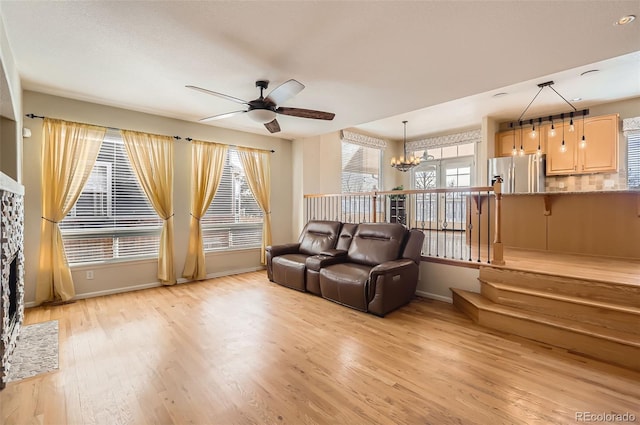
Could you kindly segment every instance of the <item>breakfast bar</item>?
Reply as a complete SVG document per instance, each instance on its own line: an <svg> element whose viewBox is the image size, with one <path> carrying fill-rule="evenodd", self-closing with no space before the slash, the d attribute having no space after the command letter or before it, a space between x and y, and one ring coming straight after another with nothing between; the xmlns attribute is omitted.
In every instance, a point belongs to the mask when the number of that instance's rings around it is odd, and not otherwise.
<svg viewBox="0 0 640 425"><path fill-rule="evenodd" d="M611 191L575 192L556 192L509 194L502 195L502 240L506 248L510 247L613 257L631 258L640 259L640 190L609 190Z"/></svg>

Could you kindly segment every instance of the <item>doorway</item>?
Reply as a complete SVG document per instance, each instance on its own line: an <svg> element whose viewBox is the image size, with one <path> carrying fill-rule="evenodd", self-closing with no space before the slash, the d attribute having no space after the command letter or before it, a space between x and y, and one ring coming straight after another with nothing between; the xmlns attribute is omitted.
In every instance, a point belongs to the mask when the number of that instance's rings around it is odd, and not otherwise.
<svg viewBox="0 0 640 425"><path fill-rule="evenodd" d="M466 194L459 192L430 193L416 198L416 223L424 228L432 228L444 230L464 230L466 213ZM412 185L415 189L448 189L466 187L471 187L473 182L473 171L474 160L472 156L440 159L430 159L425 161L414 170Z"/></svg>

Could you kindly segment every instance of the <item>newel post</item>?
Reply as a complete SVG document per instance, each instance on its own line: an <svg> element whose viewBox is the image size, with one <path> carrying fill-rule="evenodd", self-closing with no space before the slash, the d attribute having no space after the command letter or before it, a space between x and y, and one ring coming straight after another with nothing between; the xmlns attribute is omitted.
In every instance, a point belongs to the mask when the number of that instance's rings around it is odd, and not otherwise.
<svg viewBox="0 0 640 425"><path fill-rule="evenodd" d="M372 206L372 219L373 223L376 223L377 221L377 192L373 192L372 201L373 205Z"/></svg>
<svg viewBox="0 0 640 425"><path fill-rule="evenodd" d="M493 248L493 257L490 263L497 265L504 265L505 263L503 255L503 246L501 238L501 216L502 214L501 209L502 191L501 193L502 178L498 176L493 186L495 197L495 224Z"/></svg>

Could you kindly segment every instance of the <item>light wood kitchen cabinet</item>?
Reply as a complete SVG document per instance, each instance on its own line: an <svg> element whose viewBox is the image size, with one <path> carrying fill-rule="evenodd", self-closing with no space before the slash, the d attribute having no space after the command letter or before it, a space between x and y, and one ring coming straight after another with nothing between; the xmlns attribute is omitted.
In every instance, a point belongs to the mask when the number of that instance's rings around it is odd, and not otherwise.
<svg viewBox="0 0 640 425"><path fill-rule="evenodd" d="M575 131L570 133L568 123L556 125L556 135L553 137L548 135L548 127L544 130L543 135L546 139L547 145L547 156L546 161L547 175L583 174L605 172L616 172L618 164L618 125L619 119L617 114L592 117L584 120L584 128L582 119L574 120L575 126ZM563 126L566 151L562 153L561 148L563 136L562 132ZM586 139L586 145L583 149L580 145L583 133Z"/></svg>
<svg viewBox="0 0 640 425"><path fill-rule="evenodd" d="M531 131L531 127L525 127L521 129L510 130L496 133L495 144L495 156L498 157L513 156L513 147L515 146L518 153L520 152L521 142L525 154L533 154L537 153L540 134L538 126L536 129L536 137L534 138L530 137ZM540 140L541 153L545 153L544 139L542 137Z"/></svg>
<svg viewBox="0 0 640 425"><path fill-rule="evenodd" d="M618 134L619 118L618 114L607 115L595 117L585 120L584 125L584 132L586 139L586 147L583 149L579 149L579 163L581 167L581 171L585 173L608 172L616 172L618 167Z"/></svg>
<svg viewBox="0 0 640 425"><path fill-rule="evenodd" d="M569 123L563 123L554 124L555 128L555 136L551 136L549 133L551 125L544 125L542 131L547 143L546 172L547 175L557 175L576 174L578 171L578 157L577 153L578 147L578 134L582 134L578 125L574 125L575 129L573 132L569 131ZM564 153L562 150L562 141L564 137L565 147Z"/></svg>

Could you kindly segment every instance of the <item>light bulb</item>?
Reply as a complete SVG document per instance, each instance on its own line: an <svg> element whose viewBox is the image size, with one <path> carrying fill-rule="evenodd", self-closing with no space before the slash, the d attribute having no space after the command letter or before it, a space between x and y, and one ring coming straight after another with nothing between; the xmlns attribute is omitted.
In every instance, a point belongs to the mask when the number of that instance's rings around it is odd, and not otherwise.
<svg viewBox="0 0 640 425"><path fill-rule="evenodd" d="M531 133L530 132L530 136L533 140L537 135L536 132L535 127L533 127Z"/></svg>
<svg viewBox="0 0 640 425"><path fill-rule="evenodd" d="M517 155L517 150L514 145L512 152L513 157L514 156Z"/></svg>
<svg viewBox="0 0 640 425"><path fill-rule="evenodd" d="M519 154L519 156L524 156L525 151L524 151L523 147L520 147Z"/></svg>
<svg viewBox="0 0 640 425"><path fill-rule="evenodd" d="M560 152L565 153L567 149L563 139L560 149Z"/></svg>
<svg viewBox="0 0 640 425"><path fill-rule="evenodd" d="M583 135L579 145L580 148L582 149L586 148L587 143L586 142L585 136Z"/></svg>
<svg viewBox="0 0 640 425"><path fill-rule="evenodd" d="M555 128L553 123L552 122L551 128L549 132L550 137L555 137L556 133Z"/></svg>
<svg viewBox="0 0 640 425"><path fill-rule="evenodd" d="M569 130L570 132L574 132L575 131L575 127L572 118L570 121Z"/></svg>
<svg viewBox="0 0 640 425"><path fill-rule="evenodd" d="M541 148L542 147L538 146L537 150L536 154L537 152L537 156L541 156L542 155Z"/></svg>

